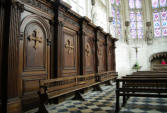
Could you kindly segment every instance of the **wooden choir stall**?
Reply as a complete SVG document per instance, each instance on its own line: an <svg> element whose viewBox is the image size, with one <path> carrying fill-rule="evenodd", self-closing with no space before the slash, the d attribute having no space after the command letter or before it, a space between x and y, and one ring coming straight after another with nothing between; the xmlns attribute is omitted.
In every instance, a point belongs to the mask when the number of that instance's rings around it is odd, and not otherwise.
<svg viewBox="0 0 167 113"><path fill-rule="evenodd" d="M43 88L45 95L47 87L47 95L50 100L60 96L70 93L78 94L88 87L95 86L96 90L99 84L115 79L117 75L115 71L115 43L116 39L109 34L104 32L103 29L91 23L91 22L87 17L83 17L72 11L69 5L60 0L2 0L0 10L0 78L1 82L0 87L0 107L3 113L20 113L38 106L39 102L39 95L43 93L39 91Z"/></svg>

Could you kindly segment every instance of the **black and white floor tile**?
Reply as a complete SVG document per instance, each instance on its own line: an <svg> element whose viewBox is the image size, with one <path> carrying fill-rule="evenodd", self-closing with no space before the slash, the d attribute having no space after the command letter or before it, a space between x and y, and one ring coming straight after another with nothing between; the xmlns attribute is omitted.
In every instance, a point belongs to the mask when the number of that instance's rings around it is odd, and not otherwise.
<svg viewBox="0 0 167 113"><path fill-rule="evenodd" d="M46 105L49 112L50 113L114 113L115 107L115 87L113 86L101 86L101 87L103 91L90 91L82 95L84 97L85 101L71 100L67 100L59 104L56 104ZM163 98L156 98L136 97L132 97L126 102L128 103L124 106L126 107L122 107L120 113L167 113L167 99ZM33 113L38 110L36 109L34 109L27 112L25 113Z"/></svg>

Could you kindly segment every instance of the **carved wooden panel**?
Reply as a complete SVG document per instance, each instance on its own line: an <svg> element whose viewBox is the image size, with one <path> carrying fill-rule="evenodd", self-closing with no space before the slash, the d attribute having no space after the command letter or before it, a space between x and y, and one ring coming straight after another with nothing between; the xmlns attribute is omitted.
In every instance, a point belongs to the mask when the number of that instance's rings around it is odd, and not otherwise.
<svg viewBox="0 0 167 113"><path fill-rule="evenodd" d="M106 71L106 47L104 35L99 35L97 44L97 48L98 62L98 72L101 72Z"/></svg>
<svg viewBox="0 0 167 113"><path fill-rule="evenodd" d="M78 46L77 45L77 32L65 27L64 27L63 31L63 35L62 40L63 41L62 46L62 53L63 57L62 62L62 76L71 75L76 75L77 73L77 61L78 63L77 50Z"/></svg>
<svg viewBox="0 0 167 113"><path fill-rule="evenodd" d="M44 70L46 67L45 68L46 62L45 64L46 60L45 61L46 57L46 37L43 30L39 25L35 23L32 23L28 25L27 26L25 30L25 42L24 46L25 50L24 55L24 71L32 71L32 69Z"/></svg>
<svg viewBox="0 0 167 113"><path fill-rule="evenodd" d="M85 38L84 48L85 62L84 60L85 64L85 74L92 73L94 73L95 69L95 45L93 39L93 37L91 37L88 35L86 35Z"/></svg>
<svg viewBox="0 0 167 113"><path fill-rule="evenodd" d="M113 53L112 40L108 38L107 41L107 65L108 71L114 70L113 69L113 62L114 64L113 59L114 61L113 57Z"/></svg>
<svg viewBox="0 0 167 113"><path fill-rule="evenodd" d="M22 22L21 27L20 29L23 37L21 38L20 43L20 49L19 53L20 55L19 62L20 70L19 72L22 77L21 78L22 82L21 80L22 85L21 89L23 97L23 99L28 97L29 94L30 98L32 94L37 95L36 92L38 90L39 86L39 80L48 78L49 76L49 71L48 73L49 67L49 57L50 55L48 54L50 50L49 51L49 47L47 44L47 40L49 39L50 29L49 31L49 26L44 19L35 15L30 15L32 16L27 16Z"/></svg>

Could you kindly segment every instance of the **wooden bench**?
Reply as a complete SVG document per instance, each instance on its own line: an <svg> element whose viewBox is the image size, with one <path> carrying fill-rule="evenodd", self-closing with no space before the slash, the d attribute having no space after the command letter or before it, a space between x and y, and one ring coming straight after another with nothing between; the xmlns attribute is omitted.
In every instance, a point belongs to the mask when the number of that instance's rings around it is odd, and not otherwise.
<svg viewBox="0 0 167 113"><path fill-rule="evenodd" d="M165 74L152 74L140 75L134 74L136 75L128 75L121 77L124 78L166 78L167 77L167 73Z"/></svg>
<svg viewBox="0 0 167 113"><path fill-rule="evenodd" d="M109 82L111 80L116 80L116 79L118 75L118 73L111 71L107 72L104 72L96 74L98 81L102 83L107 82Z"/></svg>
<svg viewBox="0 0 167 113"><path fill-rule="evenodd" d="M120 108L119 104L119 100L120 96L123 96L123 104L124 106L126 102L128 97L134 96L135 97L154 97L167 98L167 78L158 78L154 77L156 78L124 78L116 79L116 105L115 112L119 112Z"/></svg>
<svg viewBox="0 0 167 113"><path fill-rule="evenodd" d="M133 75L135 74L139 75L142 74L140 75L147 74L158 74L159 72L159 74L163 73L167 73L167 71L136 71L138 72L134 72Z"/></svg>
<svg viewBox="0 0 167 113"><path fill-rule="evenodd" d="M41 109L47 113L47 111L44 105L44 104L47 100L55 98L69 93L75 92L75 96L74 99L79 98L81 98L82 101L83 99L80 94L80 91L86 88L88 88L94 86L96 86L95 87L101 83L106 80L110 80L113 79L109 76L117 76L116 73L112 72L112 75L110 71L110 73L105 73L102 75L96 74L80 75L68 77L57 78L48 80L44 80L40 82L40 91L38 92L40 99L40 104L39 109L37 113L41 113L42 112ZM100 82L99 78L108 78ZM101 76L105 76L105 74L106 74L107 77L103 77Z"/></svg>

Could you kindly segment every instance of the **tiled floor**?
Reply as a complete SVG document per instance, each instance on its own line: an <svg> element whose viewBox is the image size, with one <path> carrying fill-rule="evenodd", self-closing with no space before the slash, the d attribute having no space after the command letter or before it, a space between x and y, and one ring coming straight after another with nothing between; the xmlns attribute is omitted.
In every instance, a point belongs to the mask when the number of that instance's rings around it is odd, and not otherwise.
<svg viewBox="0 0 167 113"><path fill-rule="evenodd" d="M111 86L102 86L103 91L90 91L87 93L83 95L85 101L67 100L59 104L55 105L47 105L47 110L48 108L49 113L114 113L115 107L115 87ZM142 97L139 98L131 97L128 101L125 107L122 107L120 113L167 113L167 99L161 98L162 99L156 98L146 98ZM33 109L25 113L33 113L38 109Z"/></svg>

